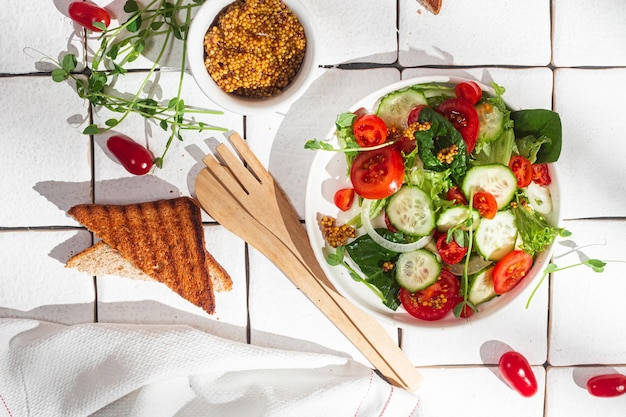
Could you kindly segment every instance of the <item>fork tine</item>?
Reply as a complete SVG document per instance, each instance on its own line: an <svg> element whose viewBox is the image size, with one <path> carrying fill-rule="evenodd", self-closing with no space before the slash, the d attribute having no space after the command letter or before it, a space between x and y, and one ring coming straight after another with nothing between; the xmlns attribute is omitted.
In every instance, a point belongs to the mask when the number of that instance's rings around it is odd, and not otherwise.
<svg viewBox="0 0 626 417"><path fill-rule="evenodd" d="M254 173L261 183L269 182L273 182L273 178L249 147L245 141L237 132L233 132L228 138L231 143L243 160L248 164L248 168Z"/></svg>
<svg viewBox="0 0 626 417"><path fill-rule="evenodd" d="M229 192L238 199L246 198L247 191L241 183L233 175L229 169L221 164L211 155L207 155L203 160L207 168L224 186Z"/></svg>
<svg viewBox="0 0 626 417"><path fill-rule="evenodd" d="M233 177L237 179L243 188L250 192L260 185L260 180L249 169L245 167L240 159L224 144L220 144L216 149L217 152L222 160L224 165L231 171Z"/></svg>

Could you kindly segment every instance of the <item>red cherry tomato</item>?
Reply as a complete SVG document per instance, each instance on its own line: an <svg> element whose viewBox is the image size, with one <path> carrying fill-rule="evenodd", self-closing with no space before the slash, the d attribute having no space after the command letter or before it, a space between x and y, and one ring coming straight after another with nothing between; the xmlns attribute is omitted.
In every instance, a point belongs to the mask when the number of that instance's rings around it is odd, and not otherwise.
<svg viewBox="0 0 626 417"><path fill-rule="evenodd" d="M399 297L401 304L409 314L421 320L431 321L440 320L449 314L458 302L460 287L459 280L449 271L443 269L439 278L435 283L423 290L412 293L403 288L400 290Z"/></svg>
<svg viewBox="0 0 626 417"><path fill-rule="evenodd" d="M109 26L111 19L109 13L104 9L94 4L81 1L73 1L68 8L68 14L73 21L92 31L101 32L101 29L93 26L93 22L99 22L103 23L105 27Z"/></svg>
<svg viewBox="0 0 626 417"><path fill-rule="evenodd" d="M526 275L532 266L533 259L531 255L521 250L514 250L506 255L499 261L496 264L492 272L492 277L494 284L494 291L498 294L506 293L516 286Z"/></svg>
<svg viewBox="0 0 626 417"><path fill-rule="evenodd" d="M548 168L547 164L532 164L532 168L533 172L532 181L537 184L543 186L547 186L551 184L551 179Z"/></svg>
<svg viewBox="0 0 626 417"><path fill-rule="evenodd" d="M353 131L357 144L362 147L369 147L379 145L386 141L388 132L386 124L381 118L374 114L365 114L356 118L353 124Z"/></svg>
<svg viewBox="0 0 626 417"><path fill-rule="evenodd" d="M537 391L537 382L534 374L526 358L518 352L510 351L503 354L500 358L498 367L502 377L510 386L524 396L529 397L533 396Z"/></svg>
<svg viewBox="0 0 626 417"><path fill-rule="evenodd" d="M473 106L481 99L482 95L482 91L479 85L473 81L469 81L460 83L455 86L455 93L458 98L462 98L467 99Z"/></svg>
<svg viewBox="0 0 626 417"><path fill-rule="evenodd" d="M588 392L593 396L602 397L615 397L626 393L626 376L618 373L608 374L595 376L589 379L586 384Z"/></svg>
<svg viewBox="0 0 626 417"><path fill-rule="evenodd" d="M488 219L493 219L495 216L498 210L497 202L495 198L491 193L483 191L479 191L474 194L473 201L473 207L479 212L481 217Z"/></svg>
<svg viewBox="0 0 626 417"><path fill-rule="evenodd" d="M532 180L533 176L533 169L531 164L528 159L519 155L515 155L511 157L509 163L509 167L513 172L517 180L519 188L527 187Z"/></svg>
<svg viewBox="0 0 626 417"><path fill-rule="evenodd" d="M351 181L355 191L359 196L369 199L381 199L389 196L395 193L402 185L404 178L404 161L399 151L388 146L379 149L361 152L357 155L352 164L350 174Z"/></svg>
<svg viewBox="0 0 626 417"><path fill-rule="evenodd" d="M355 195L354 189L350 188L345 188L337 191L334 196L334 203L340 210L344 211L348 211L352 206L354 198L354 193Z"/></svg>
<svg viewBox="0 0 626 417"><path fill-rule="evenodd" d="M453 238L448 243L447 238L447 234L443 232L437 239L436 244L437 250L443 261L448 264L451 265L459 263L465 256L467 252L468 248L459 245Z"/></svg>
<svg viewBox="0 0 626 417"><path fill-rule="evenodd" d="M476 144L479 127L479 121L477 112L469 100L462 98L453 98L444 101L437 107L437 111L449 120L452 124L461 134L466 144L468 155L472 152Z"/></svg>
<svg viewBox="0 0 626 417"><path fill-rule="evenodd" d="M459 205L466 205L469 203L468 202L460 187L456 186L453 186L448 190L447 195L447 200L452 201L454 204Z"/></svg>
<svg viewBox="0 0 626 417"><path fill-rule="evenodd" d="M407 124L409 125L418 121L420 111L427 106L425 105L417 105L416 107L412 109L407 118Z"/></svg>
<svg viewBox="0 0 626 417"><path fill-rule="evenodd" d="M137 175L143 175L149 172L153 165L153 156L146 148L134 141L126 137L114 135L107 140L107 147L112 154L114 155L125 169L132 174Z"/></svg>

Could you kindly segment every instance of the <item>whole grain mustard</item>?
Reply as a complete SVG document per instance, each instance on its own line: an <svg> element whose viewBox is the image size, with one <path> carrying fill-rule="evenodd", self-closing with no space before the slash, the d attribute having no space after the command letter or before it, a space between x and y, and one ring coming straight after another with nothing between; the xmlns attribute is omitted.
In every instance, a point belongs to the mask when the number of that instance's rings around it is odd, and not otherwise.
<svg viewBox="0 0 626 417"><path fill-rule="evenodd" d="M281 0L237 0L224 9L207 32L204 39L205 65L209 74L222 90L228 93L251 98L264 98L278 94L292 82L299 70L304 59L307 43L303 27L293 12Z"/></svg>

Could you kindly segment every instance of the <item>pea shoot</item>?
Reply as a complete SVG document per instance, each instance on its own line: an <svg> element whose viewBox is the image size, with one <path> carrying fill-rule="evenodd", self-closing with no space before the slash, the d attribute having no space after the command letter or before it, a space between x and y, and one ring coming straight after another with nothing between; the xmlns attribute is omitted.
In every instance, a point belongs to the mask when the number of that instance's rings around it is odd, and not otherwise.
<svg viewBox="0 0 626 417"><path fill-rule="evenodd" d="M130 15L126 22L117 27L108 28L99 21L92 24L102 31L98 38L99 47L93 55L91 67L80 73L75 71L77 66L77 57L70 53L66 54L51 73L52 78L56 83L71 80L75 83L77 94L95 106L105 108L119 115L105 120L104 127L93 122L83 130L83 134L90 135L100 134L120 125L129 114L133 113L154 121L164 130L171 132L162 155L155 158L154 163L157 167L162 168L165 155L174 139L183 141L183 131L228 130L195 120L194 116L210 114L222 114L221 111L202 109L186 105L181 95L186 64L187 47L186 42L193 9L200 6L206 0L194 0L190 3L182 1L152 0L143 8L134 0L127 0L123 10ZM158 102L152 98L142 96L143 90L158 70L159 64L169 45L178 41L182 42L182 56L180 64L180 75L176 95L164 104ZM118 77L123 76L129 72L125 66L139 58L148 43L158 37L163 40L152 65L134 94L122 94L115 91L112 87Z"/></svg>

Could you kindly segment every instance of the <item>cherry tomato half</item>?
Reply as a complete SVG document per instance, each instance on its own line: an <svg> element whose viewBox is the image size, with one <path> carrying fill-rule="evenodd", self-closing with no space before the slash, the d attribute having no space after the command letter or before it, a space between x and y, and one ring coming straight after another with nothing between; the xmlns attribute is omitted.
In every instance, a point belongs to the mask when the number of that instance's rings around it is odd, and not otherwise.
<svg viewBox="0 0 626 417"><path fill-rule="evenodd" d="M459 280L449 271L442 269L441 274L435 283L423 290L412 293L403 288L400 290L399 297L401 304L410 315L422 320L431 321L439 320L448 315L456 304L458 304L460 285Z"/></svg>
<svg viewBox="0 0 626 417"><path fill-rule="evenodd" d="M352 163L350 174L351 181L355 191L359 196L369 199L381 199L389 196L395 193L402 185L404 178L404 161L399 151L388 146L379 149L361 152L357 155Z"/></svg>
<svg viewBox="0 0 626 417"><path fill-rule="evenodd" d="M484 191L479 191L474 194L473 201L473 207L479 212L481 217L488 219L493 219L495 216L498 210L497 202L495 198L491 193Z"/></svg>
<svg viewBox="0 0 626 417"><path fill-rule="evenodd" d="M516 286L526 275L532 266L533 259L531 255L521 250L514 250L506 255L499 261L496 264L492 272L492 277L494 284L494 291L498 294L506 293Z"/></svg>
<svg viewBox="0 0 626 417"><path fill-rule="evenodd" d="M448 190L447 195L447 200L452 201L454 204L459 205L466 205L469 203L468 202L460 187L458 186L453 186Z"/></svg>
<svg viewBox="0 0 626 417"><path fill-rule="evenodd" d="M104 9L94 4L81 1L73 1L68 8L68 14L73 21L92 31L101 32L101 29L93 26L93 22L99 22L103 23L105 27L109 26L111 19L109 13Z"/></svg>
<svg viewBox="0 0 626 417"><path fill-rule="evenodd" d="M369 147L379 145L385 142L387 138L387 127L385 123L381 118L374 114L365 114L356 118L353 124L353 131L357 144L362 147Z"/></svg>
<svg viewBox="0 0 626 417"><path fill-rule="evenodd" d="M126 137L114 135L107 140L107 147L109 150L118 160L125 169L132 174L137 175L143 175L149 172L153 165L153 156L148 150L138 143Z"/></svg>
<svg viewBox="0 0 626 417"><path fill-rule="evenodd" d="M626 376L618 373L611 374L607 374L595 376L589 379L586 384L588 392L593 396L602 397L615 397L626 393Z"/></svg>
<svg viewBox="0 0 626 417"><path fill-rule="evenodd" d="M452 124L461 134L466 144L468 155L472 152L476 144L479 127L479 121L477 112L469 100L462 98L454 98L443 101L437 108L437 112L441 114L449 120Z"/></svg>
<svg viewBox="0 0 626 417"><path fill-rule="evenodd" d="M532 164L532 168L533 172L532 181L539 185L543 186L547 186L551 184L551 179L548 168L547 164Z"/></svg>
<svg viewBox="0 0 626 417"><path fill-rule="evenodd" d="M354 189L350 188L345 188L337 191L334 196L334 203L340 210L344 211L348 211L352 206L354 198L354 193L355 195Z"/></svg>
<svg viewBox="0 0 626 417"><path fill-rule="evenodd" d="M518 187L521 188L528 186L532 180L533 176L533 169L531 164L529 160L522 156L518 155L511 156L509 163L509 167L513 172L517 179Z"/></svg>
<svg viewBox="0 0 626 417"><path fill-rule="evenodd" d="M462 98L467 99L473 106L481 99L482 95L482 90L478 84L472 81L459 83L455 87L455 93L458 98Z"/></svg>
<svg viewBox="0 0 626 417"><path fill-rule="evenodd" d="M514 389L522 395L526 397L532 397L537 391L537 382L534 374L526 358L518 352L513 351L509 351L500 356L498 367L502 378Z"/></svg>
<svg viewBox="0 0 626 417"><path fill-rule="evenodd" d="M455 239L451 239L448 243L448 239L447 233L442 233L437 239L436 244L437 250L443 261L448 264L451 265L459 263L465 256L467 252L468 248L458 244Z"/></svg>

